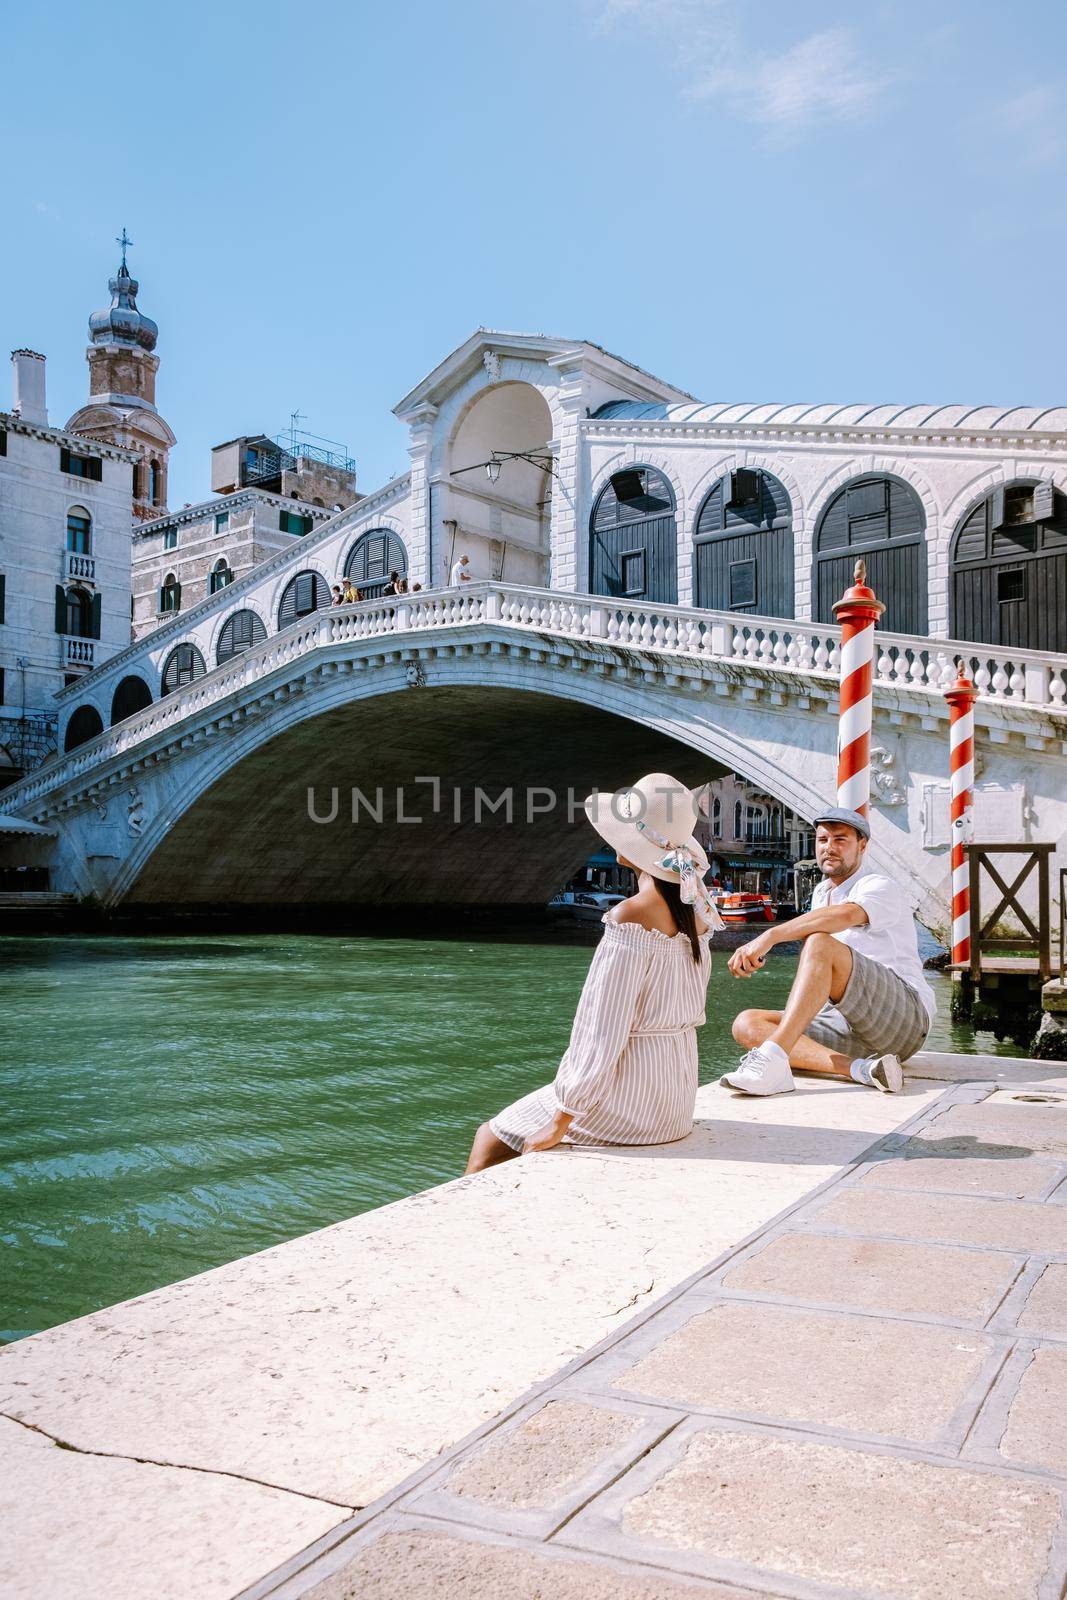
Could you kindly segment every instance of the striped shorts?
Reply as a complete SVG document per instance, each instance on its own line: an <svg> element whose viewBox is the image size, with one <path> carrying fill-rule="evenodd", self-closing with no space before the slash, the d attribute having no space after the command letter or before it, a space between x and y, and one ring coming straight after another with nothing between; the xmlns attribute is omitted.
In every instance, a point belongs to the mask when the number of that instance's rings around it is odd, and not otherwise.
<svg viewBox="0 0 1067 1600"><path fill-rule="evenodd" d="M853 970L844 992L836 1003L824 1006L805 1030L807 1037L853 1060L891 1052L904 1061L921 1049L930 1030L930 1020L919 994L894 971L860 952L852 950Z"/></svg>

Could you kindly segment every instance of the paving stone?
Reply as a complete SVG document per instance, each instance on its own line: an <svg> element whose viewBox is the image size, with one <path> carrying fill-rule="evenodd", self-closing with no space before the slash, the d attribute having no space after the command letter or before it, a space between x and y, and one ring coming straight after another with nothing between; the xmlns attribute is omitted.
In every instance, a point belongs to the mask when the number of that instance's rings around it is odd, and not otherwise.
<svg viewBox="0 0 1067 1600"><path fill-rule="evenodd" d="M1048 1153L1067 1158L1067 1109L1061 1104L1023 1101L999 1097L994 1101L952 1106L929 1122L916 1136L927 1143L950 1139L953 1149L979 1157L1024 1156L1036 1153Z"/></svg>
<svg viewBox="0 0 1067 1600"><path fill-rule="evenodd" d="M1008 1423L1000 1444L1000 1452L1007 1460L1044 1467L1067 1478L1067 1350L1049 1346L1037 1350L1032 1361L1025 1371L1009 1413Z"/></svg>
<svg viewBox="0 0 1067 1600"><path fill-rule="evenodd" d="M478 1452L462 1462L444 1486L452 1494L466 1496L486 1504L519 1508L549 1507L559 1500L626 1439L641 1429L647 1419L581 1402L561 1400L548 1403L513 1431L493 1436Z"/></svg>
<svg viewBox="0 0 1067 1600"><path fill-rule="evenodd" d="M542 1550L462 1539L448 1534L419 1529L387 1532L363 1548L350 1563L306 1592L301 1600L413 1600L436 1595L442 1600L564 1600L687 1600L700 1594L707 1600L752 1600L731 1587L716 1584L700 1584L621 1571L617 1566Z"/></svg>
<svg viewBox="0 0 1067 1600"><path fill-rule="evenodd" d="M1039 1333L1067 1340L1067 1265L1050 1264L1044 1271L1029 1295L1018 1321L1020 1331Z"/></svg>
<svg viewBox="0 0 1067 1600"><path fill-rule="evenodd" d="M720 1411L739 1412L907 1438L919 1442L933 1440L945 1428L992 1347L987 1340L956 1328L731 1302L699 1312L612 1384L626 1391Z"/></svg>
<svg viewBox="0 0 1067 1600"><path fill-rule="evenodd" d="M918 1600L1014 1600L1037 1595L1059 1519L1060 1493L1044 1483L762 1434L709 1430L695 1434L682 1460L624 1508L622 1529L630 1538L754 1566L767 1572L859 1590Z"/></svg>
<svg viewBox="0 0 1067 1600"><path fill-rule="evenodd" d="M1033 1156L999 1159L929 1155L927 1143L916 1137L892 1158L880 1160L860 1179L860 1186L898 1189L989 1193L1019 1198L1029 1198L1043 1192L1064 1169L1058 1162Z"/></svg>
<svg viewBox="0 0 1067 1600"><path fill-rule="evenodd" d="M1021 1201L990 1199L964 1195L953 1196L879 1192L854 1188L840 1192L810 1214L816 1225L832 1226L862 1233L899 1235L929 1241L965 1240L971 1245L1052 1254L1067 1252L1067 1206Z"/></svg>
<svg viewBox="0 0 1067 1600"><path fill-rule="evenodd" d="M1016 1273L1015 1263L1006 1256L942 1246L792 1233L771 1241L764 1249L725 1275L724 1284L729 1290L772 1294L883 1311L983 1321L992 1313Z"/></svg>

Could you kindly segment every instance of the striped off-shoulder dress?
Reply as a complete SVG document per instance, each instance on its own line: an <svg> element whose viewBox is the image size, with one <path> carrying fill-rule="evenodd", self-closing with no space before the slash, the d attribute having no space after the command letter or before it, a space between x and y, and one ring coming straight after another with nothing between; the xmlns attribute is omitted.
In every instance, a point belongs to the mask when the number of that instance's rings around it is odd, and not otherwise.
<svg viewBox="0 0 1067 1600"><path fill-rule="evenodd" d="M683 1138L692 1130L698 1075L696 1028L706 1021L706 997L711 965L710 928L699 936L700 960L695 963L689 938L681 932L670 936L633 922L617 923L605 912L604 931L589 968L576 1013L569 1044L554 1082L522 1097L490 1120L489 1126L500 1140L520 1152L526 1138L545 1126L559 1110L574 1114L565 1141L581 1144L654 1145Z"/></svg>

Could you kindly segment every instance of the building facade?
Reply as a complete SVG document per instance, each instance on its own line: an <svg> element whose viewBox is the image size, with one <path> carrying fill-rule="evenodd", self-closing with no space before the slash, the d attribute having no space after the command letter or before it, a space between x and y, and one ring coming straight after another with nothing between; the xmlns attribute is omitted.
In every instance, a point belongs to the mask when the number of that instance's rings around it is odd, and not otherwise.
<svg viewBox="0 0 1067 1600"><path fill-rule="evenodd" d="M813 855L814 832L810 824L776 798L760 790L736 773L729 773L709 781L700 797L701 816L695 834L711 861L710 878L727 892L746 891L770 894L773 900L792 899L792 863Z"/></svg>
<svg viewBox="0 0 1067 1600"><path fill-rule="evenodd" d="M243 489L134 526L132 538L133 638L139 639L247 574L271 557L290 548L330 516L331 512L312 504L253 489Z"/></svg>
<svg viewBox="0 0 1067 1600"><path fill-rule="evenodd" d="M9 782L56 749L57 694L128 645L130 624L130 530L135 452L73 435L48 425L44 356L21 349L13 353L15 392L12 410L0 416L0 783Z"/></svg>

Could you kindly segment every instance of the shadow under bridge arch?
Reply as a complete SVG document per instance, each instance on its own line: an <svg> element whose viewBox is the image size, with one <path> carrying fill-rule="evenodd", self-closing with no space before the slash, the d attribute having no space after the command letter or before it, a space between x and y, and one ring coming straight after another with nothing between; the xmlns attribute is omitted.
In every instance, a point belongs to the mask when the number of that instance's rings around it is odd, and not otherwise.
<svg viewBox="0 0 1067 1600"><path fill-rule="evenodd" d="M125 897L127 905L218 907L261 906L542 905L599 845L585 817L580 803L594 787L612 791L651 771L667 771L693 787L727 770L706 754L641 722L600 707L531 690L459 683L348 700L297 722L250 751L207 786L171 823L139 866ZM511 794L510 817L500 795Z"/></svg>

